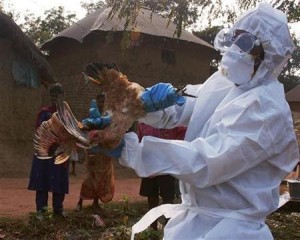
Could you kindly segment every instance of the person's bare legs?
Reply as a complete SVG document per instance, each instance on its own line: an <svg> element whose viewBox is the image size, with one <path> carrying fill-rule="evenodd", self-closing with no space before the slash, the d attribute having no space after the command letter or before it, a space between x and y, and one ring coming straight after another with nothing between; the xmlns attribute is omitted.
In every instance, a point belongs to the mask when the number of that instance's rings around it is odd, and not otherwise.
<svg viewBox="0 0 300 240"><path fill-rule="evenodd" d="M168 197L163 196L165 197L162 197L162 204L173 204L174 202L174 196L172 197L168 196ZM165 218L165 222L164 225L166 225L169 219L170 218Z"/></svg>
<svg viewBox="0 0 300 240"><path fill-rule="evenodd" d="M149 210L153 208L158 206L159 202L159 196L148 196L148 206ZM152 229L157 230L158 221L156 219L150 226Z"/></svg>
<svg viewBox="0 0 300 240"><path fill-rule="evenodd" d="M76 162L75 161L71 161L72 169L72 170L71 174L74 176L76 176L76 170L75 172L76 166Z"/></svg>
<svg viewBox="0 0 300 240"><path fill-rule="evenodd" d="M75 209L76 211L80 212L82 209L83 199L81 198L79 198L79 200Z"/></svg>
<svg viewBox="0 0 300 240"><path fill-rule="evenodd" d="M94 198L92 205L93 208L98 209L100 208L100 206L97 198Z"/></svg>

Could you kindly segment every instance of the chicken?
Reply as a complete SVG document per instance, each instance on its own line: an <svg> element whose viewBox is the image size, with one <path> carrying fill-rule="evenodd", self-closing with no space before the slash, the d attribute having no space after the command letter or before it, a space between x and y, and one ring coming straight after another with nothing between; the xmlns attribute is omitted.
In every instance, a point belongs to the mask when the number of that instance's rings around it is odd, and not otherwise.
<svg viewBox="0 0 300 240"><path fill-rule="evenodd" d="M43 122L36 132L34 142L34 147L36 155L41 159L52 157L54 148L57 155L55 161L56 165L65 162L69 157L76 145L83 148L90 148L100 143L102 148L109 149L113 149L119 144L127 130L131 127L136 120L142 117L146 114L143 103L140 99L140 95L145 89L138 84L128 81L127 77L120 72L115 65L96 63L90 63L84 69L83 74L85 78L97 84L106 95L104 106L104 111L111 115L111 123L105 129L99 130L88 130L84 128L83 124L76 119L67 103L60 97L57 103L57 111L52 116L50 120Z"/></svg>
<svg viewBox="0 0 300 240"><path fill-rule="evenodd" d="M80 130L81 123L77 121L67 103L63 100L61 95L57 102L57 110L48 121L44 121L37 130L34 140L34 144L35 154L41 159L47 159L51 158L54 154L56 155L55 164L60 164L68 160L71 153L77 145L83 148L89 148L93 146L87 136L87 132Z"/></svg>
<svg viewBox="0 0 300 240"><path fill-rule="evenodd" d="M92 131L89 135L92 140L95 140L100 143L103 148L109 149L113 149L119 144L127 130L131 127L136 120L146 115L143 103L140 99L140 95L144 92L144 88L138 84L133 82L130 82L124 74L122 74L114 64L90 63L85 68L83 72L86 79L90 80L100 86L102 91L106 95L104 105L104 111L111 115L112 120L109 126L102 130Z"/></svg>

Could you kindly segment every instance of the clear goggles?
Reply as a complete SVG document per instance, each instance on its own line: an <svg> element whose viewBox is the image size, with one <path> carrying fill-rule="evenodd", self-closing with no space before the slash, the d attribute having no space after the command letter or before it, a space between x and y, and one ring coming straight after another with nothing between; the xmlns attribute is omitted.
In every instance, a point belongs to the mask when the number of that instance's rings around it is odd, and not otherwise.
<svg viewBox="0 0 300 240"><path fill-rule="evenodd" d="M236 36L236 32L231 28L225 28L220 31L216 36L214 42L214 47L222 53L225 52L232 52L241 55L249 54L253 48L253 47L258 46L260 45L260 41L253 35L249 33L245 32L242 33Z"/></svg>

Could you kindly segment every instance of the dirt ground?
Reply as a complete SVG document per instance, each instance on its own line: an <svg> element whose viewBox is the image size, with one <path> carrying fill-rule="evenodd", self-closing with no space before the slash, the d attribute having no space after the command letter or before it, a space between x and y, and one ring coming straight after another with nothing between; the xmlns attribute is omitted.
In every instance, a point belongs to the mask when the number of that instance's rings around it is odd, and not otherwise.
<svg viewBox="0 0 300 240"><path fill-rule="evenodd" d="M21 217L26 215L31 212L35 212L35 192L27 190L28 178L0 178L0 217L7 217L12 218ZM128 197L129 201L142 200L146 198L139 196L139 191L140 179L127 171L118 170L116 174L116 178L115 187L116 187L115 194L113 201L122 201L123 197ZM67 194L65 198L64 205L65 209L70 210L74 209L76 206L78 201L83 175L82 165L77 166L77 176L70 175L70 183L69 194ZM83 206L92 204L92 201L87 200L83 202ZM52 204L51 200L52 196L49 193L49 208Z"/></svg>
<svg viewBox="0 0 300 240"><path fill-rule="evenodd" d="M28 178L0 178L0 218L3 220L0 223L0 239L6 239L10 240L19 239L65 239L65 235L70 237L67 239L116 239L120 240L130 239L131 227L145 213L144 209L146 205L139 205L140 202L146 203L145 198L139 196L139 191L140 179L134 174L126 169L120 168L116 169L115 196L112 202L103 206L102 210L106 208L111 210L104 212L104 216L107 227L101 230L94 228L90 221L91 211L92 208L85 208L80 213L73 211L76 207L83 177L83 166L79 165L77 169L77 176L70 176L70 192L65 199L64 205L69 217L63 222L49 218L45 228L44 223L37 220L34 214L29 214L35 211L35 191L27 191ZM275 240L291 240L300 239L299 229L300 219L299 206L300 202L290 201L269 216L266 221L273 235ZM144 237L138 239L149 239L150 232L145 231ZM286 184L282 184L281 191L283 192L288 190ZM92 201L84 201L84 207L91 205ZM156 234L163 234L160 232L156 233L155 237L150 239L162 239ZM107 234L108 238L98 238L102 234ZM51 194L49 204L51 207Z"/></svg>
<svg viewBox="0 0 300 240"><path fill-rule="evenodd" d="M16 218L25 216L31 212L35 212L35 191L31 191L27 190L28 178L21 178L12 177L8 178L0 178L0 217ZM115 195L113 201L122 201L126 197L132 202L138 200L146 200L146 198L139 195L140 178L136 176L134 172L127 169L129 168L120 167L120 165L115 165ZM79 199L79 195L84 173L84 164L76 164L76 176L70 175L69 195L68 193L65 198L64 205L66 210L73 210L76 206ZM49 192L49 201L48 206L52 207L52 196ZM88 200L83 202L83 206L92 204L92 201ZM284 184L280 191L282 192L287 191Z"/></svg>

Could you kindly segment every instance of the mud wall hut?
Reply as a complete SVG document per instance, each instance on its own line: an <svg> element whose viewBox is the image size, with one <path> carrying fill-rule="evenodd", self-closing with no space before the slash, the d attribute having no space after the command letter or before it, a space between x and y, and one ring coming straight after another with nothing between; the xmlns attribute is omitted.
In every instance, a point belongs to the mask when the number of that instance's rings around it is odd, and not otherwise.
<svg viewBox="0 0 300 240"><path fill-rule="evenodd" d="M54 75L49 64L48 64L40 51L21 30L13 20L4 13L0 12L0 83L0 120L1 124L0 131L0 177L11 176L22 176L27 173L31 162L33 150L33 140L35 116L41 104L41 90L54 82Z"/></svg>
<svg viewBox="0 0 300 240"><path fill-rule="evenodd" d="M194 83L198 84L204 82L211 73L210 62L213 56L216 52L211 45L193 35L187 31L183 31L180 38L174 38L175 26L173 23L167 24L167 20L154 13L151 18L151 12L146 9L141 9L138 15L136 25L124 34L124 28L125 20L117 17L109 17L110 8L102 8L89 15L63 31L43 45L41 49L49 51L49 56L48 60L55 71L59 80L65 86L65 95L76 117L80 119L86 116L88 107L90 100L96 96L100 89L92 85L85 86L82 75L82 70L85 65L90 62L99 61L110 63L116 63L118 67L128 78L131 81L137 82L146 88L158 82L170 82L177 86L181 86L190 83ZM128 44L128 47L124 49L124 38ZM128 35L128 39L123 37Z"/></svg>

